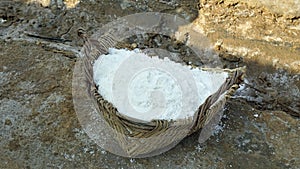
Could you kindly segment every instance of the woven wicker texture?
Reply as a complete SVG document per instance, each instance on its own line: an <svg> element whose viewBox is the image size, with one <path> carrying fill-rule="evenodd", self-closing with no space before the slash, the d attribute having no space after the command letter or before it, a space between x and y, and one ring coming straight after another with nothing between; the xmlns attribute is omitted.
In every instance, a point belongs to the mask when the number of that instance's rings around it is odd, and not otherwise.
<svg viewBox="0 0 300 169"><path fill-rule="evenodd" d="M222 109L225 103L227 98L231 96L243 79L245 68L240 68L231 70L215 69L204 69L207 71L224 71L228 72L229 76L226 80L216 92L208 97L204 103L200 105L194 116L186 119L174 120L170 121L164 120L153 120L150 122L143 121L127 117L118 112L118 110L111 103L106 100L98 93L97 88L93 80L93 63L101 54L106 54L109 48L116 47L117 41L112 34L103 35L96 39L91 38L87 38L85 34L80 32L80 36L84 39L85 43L82 53L83 57L84 72L86 85L89 88L86 91L94 103L98 112L101 116L111 128L113 138L115 139L123 151L123 156L132 157L144 157L159 154L159 152L174 146L185 137L197 131L210 121L214 114Z"/></svg>

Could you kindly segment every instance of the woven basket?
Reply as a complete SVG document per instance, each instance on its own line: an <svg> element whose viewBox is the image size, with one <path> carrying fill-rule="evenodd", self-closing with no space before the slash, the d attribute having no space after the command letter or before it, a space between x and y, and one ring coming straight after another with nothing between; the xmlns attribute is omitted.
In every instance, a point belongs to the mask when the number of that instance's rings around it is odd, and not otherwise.
<svg viewBox="0 0 300 169"><path fill-rule="evenodd" d="M108 52L108 48L115 47L117 41L110 35L106 35L96 38L87 38L85 34L79 34L84 39L85 43L82 51L83 63L88 90L86 90L96 106L97 111L108 125L112 128L111 133L116 142L121 148L119 155L130 157L145 157L159 154L173 147L181 141L185 137L197 131L207 124L216 113L222 109L227 99L237 89L239 84L243 81L244 68L240 68L231 70L215 69L210 69L206 71L226 71L230 75L217 91L217 92L209 96L203 104L199 106L193 117L185 119L173 120L169 121L165 120L153 120L150 122L143 121L135 119L122 115L111 103L106 100L98 93L97 88L93 80L93 63L99 56Z"/></svg>

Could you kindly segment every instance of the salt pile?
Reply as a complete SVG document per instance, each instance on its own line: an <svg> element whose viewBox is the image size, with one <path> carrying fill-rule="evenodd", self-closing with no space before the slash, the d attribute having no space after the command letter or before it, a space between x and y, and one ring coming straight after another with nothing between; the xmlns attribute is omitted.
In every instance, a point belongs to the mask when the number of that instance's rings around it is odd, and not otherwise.
<svg viewBox="0 0 300 169"><path fill-rule="evenodd" d="M93 69L94 73L94 81L98 87L98 91L106 100L110 102L124 115L141 120L150 121L153 119L166 119L166 120L187 118L193 116L198 107L203 104L206 98L217 91L220 86L223 84L228 76L227 72L216 72L204 71L197 68L193 69L191 67L182 65L171 61L167 58L163 60L156 57L150 57L139 50L130 51L125 49L118 49L110 48L108 55L102 55L95 61Z"/></svg>

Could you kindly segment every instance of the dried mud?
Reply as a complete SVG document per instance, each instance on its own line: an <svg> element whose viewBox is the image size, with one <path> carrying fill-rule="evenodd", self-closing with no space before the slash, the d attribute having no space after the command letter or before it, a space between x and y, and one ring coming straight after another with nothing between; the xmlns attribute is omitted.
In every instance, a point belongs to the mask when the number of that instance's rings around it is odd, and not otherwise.
<svg viewBox="0 0 300 169"><path fill-rule="evenodd" d="M25 1L0 1L0 141L0 168L296 168L300 168L300 107L299 103L300 97L300 38L299 17L275 13L267 7L254 5L241 0L207 1L148 1L82 1L73 8L67 8L63 1L57 0L42 6L37 3L25 3ZM246 83L227 104L223 117L214 134L210 139L200 145L197 141L198 133L191 135L170 151L158 156L142 159L132 159L116 156L104 150L93 142L85 133L80 125L73 107L72 98L72 72L83 42L77 35L78 28L85 28L89 35L93 34L99 27L121 16L146 11L155 11L175 14L192 22L196 30L207 35L223 63L225 68L233 68L239 66L247 66ZM200 61L191 59L192 64L198 65Z"/></svg>

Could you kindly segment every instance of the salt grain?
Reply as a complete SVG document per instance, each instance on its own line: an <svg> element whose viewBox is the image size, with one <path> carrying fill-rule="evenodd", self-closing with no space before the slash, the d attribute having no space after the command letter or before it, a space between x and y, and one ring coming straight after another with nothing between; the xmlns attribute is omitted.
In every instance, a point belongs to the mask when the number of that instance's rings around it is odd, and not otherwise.
<svg viewBox="0 0 300 169"><path fill-rule="evenodd" d="M102 55L95 61L93 69L94 73L94 81L98 87L98 91L103 97L105 99L113 104L118 110L121 113L128 116L139 119L149 121L153 119L165 119L169 120L174 119L179 119L191 117L201 104L203 104L206 98L210 95L216 92L228 76L228 73L222 72L215 73L208 71L203 71L197 68L196 69L173 62L166 58L164 60L157 57L153 57L151 58L139 50L137 49L131 51L124 49L118 49L110 48L108 55ZM145 64L150 64L153 62L154 67L152 69L136 70L131 70L135 65L140 64L133 60L132 57L144 58ZM115 93L117 86L123 85L123 83L130 83L122 88L121 95L124 90L127 96L123 97ZM120 104L117 100L121 98L124 98L123 102L130 104L133 109L127 109L126 104ZM120 71L125 62L133 66ZM192 75L189 77L175 77L177 76L181 76L183 73ZM134 76L128 78L130 71L134 71ZM150 110L163 110L162 112L158 111L153 112ZM190 82L194 84L195 88L191 87ZM119 73L123 74L118 78L116 78ZM154 101L152 95L156 96ZM132 113L133 110L139 113ZM164 65L163 67L159 67L159 65ZM185 104L189 103L185 108ZM185 83L189 85L184 86Z"/></svg>

